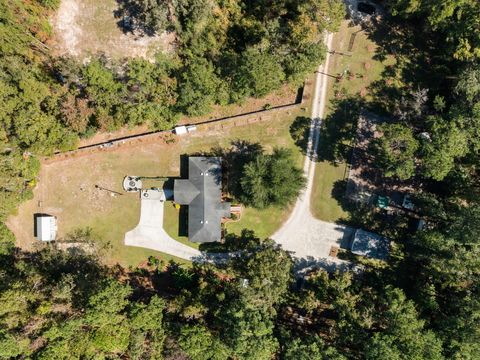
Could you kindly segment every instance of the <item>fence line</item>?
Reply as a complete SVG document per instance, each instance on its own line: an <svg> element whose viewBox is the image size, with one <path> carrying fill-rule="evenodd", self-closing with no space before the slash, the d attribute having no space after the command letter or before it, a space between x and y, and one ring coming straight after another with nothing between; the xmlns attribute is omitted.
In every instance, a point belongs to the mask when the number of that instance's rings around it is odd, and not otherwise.
<svg viewBox="0 0 480 360"><path fill-rule="evenodd" d="M161 141L168 144L175 141L174 129L153 131L116 138L93 144L78 147L77 149L65 152L56 152L53 156L44 158L44 163L48 164L74 157L91 154L99 152L106 152L118 149L119 147L155 141ZM198 131L210 131L226 129L238 126L243 126L254 123L271 120L271 115L278 112L297 108L303 104L311 97L304 89L312 82L306 81L302 89L300 101L288 104L276 106L269 109L263 109L235 115L189 124L182 124L182 126L188 126L193 125L197 127Z"/></svg>

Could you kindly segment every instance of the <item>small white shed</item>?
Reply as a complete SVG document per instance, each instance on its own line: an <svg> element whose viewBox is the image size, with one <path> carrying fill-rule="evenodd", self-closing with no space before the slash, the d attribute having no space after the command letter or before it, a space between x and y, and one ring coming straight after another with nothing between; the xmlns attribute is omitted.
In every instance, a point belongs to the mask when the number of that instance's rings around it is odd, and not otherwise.
<svg viewBox="0 0 480 360"><path fill-rule="evenodd" d="M176 126L174 130L176 135L182 135L187 134L187 128L184 126L178 126L177 128Z"/></svg>
<svg viewBox="0 0 480 360"><path fill-rule="evenodd" d="M186 127L186 128L189 134L190 133L195 132L197 130L197 126L195 125L190 125Z"/></svg>
<svg viewBox="0 0 480 360"><path fill-rule="evenodd" d="M38 215L35 219L35 224L36 238L41 241L52 241L56 239L57 229L57 221L55 217L50 215Z"/></svg>

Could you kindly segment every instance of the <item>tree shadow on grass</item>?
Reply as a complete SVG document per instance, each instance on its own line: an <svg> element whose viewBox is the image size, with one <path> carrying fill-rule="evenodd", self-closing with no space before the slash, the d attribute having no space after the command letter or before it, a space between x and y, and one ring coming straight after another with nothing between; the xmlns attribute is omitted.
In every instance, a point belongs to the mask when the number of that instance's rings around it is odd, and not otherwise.
<svg viewBox="0 0 480 360"><path fill-rule="evenodd" d="M419 88L428 88L435 93L443 93L450 88L447 83L447 76L455 73L456 69L455 64L449 63L449 57L445 55L445 48L437 45L442 41L439 37L443 35L430 30L427 22L414 18L407 20L397 17L387 17L374 26L365 30L369 38L378 45L374 59L384 61L390 54L395 56L397 64L390 70L394 72L395 78L399 79L409 87ZM385 73L384 78L390 74Z"/></svg>
<svg viewBox="0 0 480 360"><path fill-rule="evenodd" d="M351 97L339 100L333 100L331 104L332 110L323 123L320 135L320 140L318 148L318 159L321 161L328 161L334 163L340 161L349 161L351 145L350 144L353 140L356 132L357 122L361 110L364 105L363 100Z"/></svg>
<svg viewBox="0 0 480 360"><path fill-rule="evenodd" d="M342 209L342 210L346 212L351 212L349 211L353 210L354 206L350 200L346 197L346 191L347 187L348 179L344 179L342 180L338 180L334 182L331 193L332 198L334 198Z"/></svg>
<svg viewBox="0 0 480 360"><path fill-rule="evenodd" d="M225 245L224 243L218 242L211 242L209 243L203 243L199 244L199 250L206 253L219 253L228 252L228 250Z"/></svg>
<svg viewBox="0 0 480 360"><path fill-rule="evenodd" d="M382 74L382 78L373 82L369 85L368 89L373 98L368 105L368 108L373 112L379 115L390 116L396 112L398 105L404 97L409 95L404 88L400 87L390 80L396 77L391 71L386 69Z"/></svg>
<svg viewBox="0 0 480 360"><path fill-rule="evenodd" d="M307 150L309 134L311 122L311 118L303 116L298 116L294 121L289 128L290 134L296 146L300 148L302 154L306 154Z"/></svg>

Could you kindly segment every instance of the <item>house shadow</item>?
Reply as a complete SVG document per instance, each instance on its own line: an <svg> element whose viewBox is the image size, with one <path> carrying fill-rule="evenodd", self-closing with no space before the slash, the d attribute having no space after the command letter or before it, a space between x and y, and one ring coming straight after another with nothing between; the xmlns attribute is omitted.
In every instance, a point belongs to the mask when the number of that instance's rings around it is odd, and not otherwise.
<svg viewBox="0 0 480 360"><path fill-rule="evenodd" d="M190 156L194 156L196 155L185 154L181 154L179 158L180 172L180 178L183 179L187 179L189 175L189 158ZM172 189L173 187L173 182L172 184Z"/></svg>
<svg viewBox="0 0 480 360"><path fill-rule="evenodd" d="M173 195L174 183L175 177L168 177L168 179L163 183L162 190L164 190L165 193L171 194L171 198L167 197L167 200L173 200Z"/></svg>
<svg viewBox="0 0 480 360"><path fill-rule="evenodd" d="M180 206L179 213L178 232L178 236L187 237L188 235L188 207L186 206Z"/></svg>
<svg viewBox="0 0 480 360"><path fill-rule="evenodd" d="M188 160L189 156L186 154L181 154L179 157L179 176L170 176L163 184L162 188L165 192L167 201L174 201L174 188L175 180L180 179L188 179ZM188 237L188 207L180 205L178 212L178 225L177 232L178 236L183 237Z"/></svg>

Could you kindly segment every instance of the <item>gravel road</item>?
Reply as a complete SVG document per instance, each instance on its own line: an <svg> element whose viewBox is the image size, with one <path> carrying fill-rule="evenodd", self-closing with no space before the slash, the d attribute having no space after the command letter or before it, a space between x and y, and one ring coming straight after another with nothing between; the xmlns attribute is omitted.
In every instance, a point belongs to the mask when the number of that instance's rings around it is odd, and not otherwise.
<svg viewBox="0 0 480 360"><path fill-rule="evenodd" d="M314 218L310 210L311 198L319 141L320 129L324 118L327 93L328 71L331 54L327 53L325 63L319 66L317 73L312 112L312 120L310 128L307 150L304 166L304 172L307 179L307 186L299 197L289 218L285 223L272 237L275 241L292 254L300 263L307 264L317 263L330 270L350 265L349 263L329 256L331 246L346 247L354 230L338 224L325 222ZM327 34L324 39L330 51L332 44L332 34Z"/></svg>

